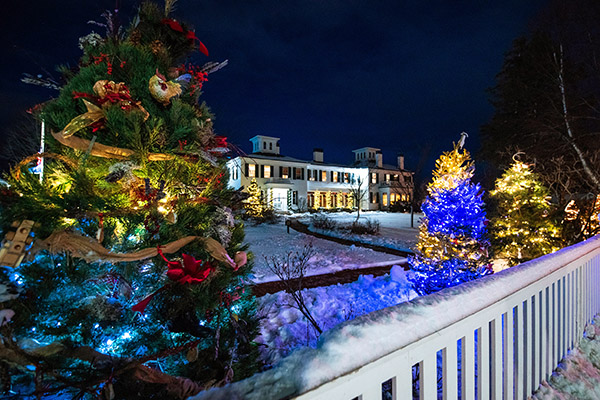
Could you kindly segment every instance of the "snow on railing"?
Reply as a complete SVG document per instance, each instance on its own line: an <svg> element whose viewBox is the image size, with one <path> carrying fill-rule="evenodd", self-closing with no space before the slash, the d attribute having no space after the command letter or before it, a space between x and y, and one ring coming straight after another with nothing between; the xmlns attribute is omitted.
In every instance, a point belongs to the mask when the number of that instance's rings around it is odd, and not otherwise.
<svg viewBox="0 0 600 400"><path fill-rule="evenodd" d="M600 238L596 237L557 252L483 278L368 314L342 324L322 335L317 349L301 349L282 360L275 368L225 387L200 393L191 399L253 399L260 400L289 398L335 400L380 400L385 389L393 399L438 399L438 394L445 399L456 399L459 395L464 399L525 399L534 392L542 381L547 379L558 363L583 335L583 328L600 309Z"/></svg>

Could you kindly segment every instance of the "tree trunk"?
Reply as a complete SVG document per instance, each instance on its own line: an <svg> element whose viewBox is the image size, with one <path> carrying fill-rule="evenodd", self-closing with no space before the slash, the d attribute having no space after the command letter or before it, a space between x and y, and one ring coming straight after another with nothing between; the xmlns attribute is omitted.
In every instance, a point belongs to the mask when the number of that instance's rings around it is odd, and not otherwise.
<svg viewBox="0 0 600 400"><path fill-rule="evenodd" d="M558 81L561 97L563 119L567 135L567 142L572 147L581 163L585 175L590 179L594 186L595 191L600 193L600 180L596 173L591 168L583 152L579 147L574 138L573 131L569 120L569 116L566 98L564 78L563 55L563 49L562 44L559 46L560 52L559 56L554 52L554 57L559 66Z"/></svg>

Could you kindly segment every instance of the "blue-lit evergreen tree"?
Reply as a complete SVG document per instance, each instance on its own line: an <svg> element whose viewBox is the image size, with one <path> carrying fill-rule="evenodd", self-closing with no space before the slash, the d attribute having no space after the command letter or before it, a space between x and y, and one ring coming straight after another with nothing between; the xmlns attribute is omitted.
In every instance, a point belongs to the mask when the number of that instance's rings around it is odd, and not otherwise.
<svg viewBox="0 0 600 400"><path fill-rule="evenodd" d="M411 281L416 292L422 295L429 294L491 273L488 257L489 240L487 240L486 219L481 187L471 181L474 169L469 153L462 148L464 136L460 143L454 145L452 152L446 152L437 160L432 182L428 186L428 196L422 206L424 217L422 218L416 254L408 260L412 272Z"/></svg>

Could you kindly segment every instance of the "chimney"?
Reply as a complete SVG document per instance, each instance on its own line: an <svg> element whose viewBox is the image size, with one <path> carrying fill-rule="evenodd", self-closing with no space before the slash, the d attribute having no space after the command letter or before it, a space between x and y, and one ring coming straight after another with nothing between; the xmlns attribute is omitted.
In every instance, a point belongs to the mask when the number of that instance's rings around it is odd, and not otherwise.
<svg viewBox="0 0 600 400"><path fill-rule="evenodd" d="M376 163L376 167L381 168L382 168L383 164L382 158L382 154L381 151L377 151L375 156Z"/></svg>
<svg viewBox="0 0 600 400"><path fill-rule="evenodd" d="M397 157L398 168L401 170L404 170L404 155L399 153Z"/></svg>
<svg viewBox="0 0 600 400"><path fill-rule="evenodd" d="M314 148L313 151L313 160L314 162L323 163L323 149L319 148Z"/></svg>

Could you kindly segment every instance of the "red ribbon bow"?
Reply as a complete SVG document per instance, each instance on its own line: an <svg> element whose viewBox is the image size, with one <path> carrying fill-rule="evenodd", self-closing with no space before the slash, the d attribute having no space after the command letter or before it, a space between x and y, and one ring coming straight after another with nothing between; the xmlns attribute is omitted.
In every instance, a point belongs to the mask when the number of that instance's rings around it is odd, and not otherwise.
<svg viewBox="0 0 600 400"><path fill-rule="evenodd" d="M167 274L168 278L181 284L198 284L206 280L213 268L212 264L208 262L205 263L201 260L197 260L192 256L186 254L182 254L183 259L183 263L180 261L168 262L168 269Z"/></svg>
<svg viewBox="0 0 600 400"><path fill-rule="evenodd" d="M159 247L158 249L158 254L168 263L168 268L167 275L169 279L181 284L198 284L204 281L214 269L213 265L208 262L205 263L201 260L197 260L192 256L186 254L182 254L183 258L183 263L180 261L168 261ZM137 311L143 313L145 309L155 295L168 287L170 285L166 285L156 291L138 303L131 307L131 311Z"/></svg>
<svg viewBox="0 0 600 400"><path fill-rule="evenodd" d="M199 50L201 52L207 56L209 55L208 51L204 44L197 38L196 34L192 31L185 31L180 23L172 19L162 19L162 23L168 26L173 30L181 33L185 33L186 38L190 40L197 41Z"/></svg>

